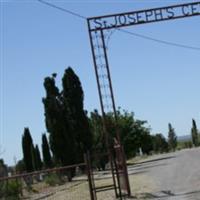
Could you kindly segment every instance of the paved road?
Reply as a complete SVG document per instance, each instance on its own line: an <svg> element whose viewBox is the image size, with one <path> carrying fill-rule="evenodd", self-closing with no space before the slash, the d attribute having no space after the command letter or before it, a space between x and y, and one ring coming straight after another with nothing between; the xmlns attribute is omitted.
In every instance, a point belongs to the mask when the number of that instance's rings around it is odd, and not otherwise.
<svg viewBox="0 0 200 200"><path fill-rule="evenodd" d="M143 199L167 200L200 200L200 148L196 148L194 149L188 149L172 153L154 156L152 158L140 162L135 165L129 167L129 173L135 174L143 174L147 179L151 179L155 185L155 189L151 192L143 194Z"/></svg>

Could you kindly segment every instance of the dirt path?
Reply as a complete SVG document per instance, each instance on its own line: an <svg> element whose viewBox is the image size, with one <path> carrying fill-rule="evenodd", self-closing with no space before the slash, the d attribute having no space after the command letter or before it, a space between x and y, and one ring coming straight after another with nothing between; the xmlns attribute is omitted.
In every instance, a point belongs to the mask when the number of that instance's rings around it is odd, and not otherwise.
<svg viewBox="0 0 200 200"><path fill-rule="evenodd" d="M200 200L200 147L195 149L189 149L167 154L152 156L152 157L139 162L135 165L129 166L130 179L132 194L139 199L144 199L167 200ZM139 181L138 183L137 178Z"/></svg>

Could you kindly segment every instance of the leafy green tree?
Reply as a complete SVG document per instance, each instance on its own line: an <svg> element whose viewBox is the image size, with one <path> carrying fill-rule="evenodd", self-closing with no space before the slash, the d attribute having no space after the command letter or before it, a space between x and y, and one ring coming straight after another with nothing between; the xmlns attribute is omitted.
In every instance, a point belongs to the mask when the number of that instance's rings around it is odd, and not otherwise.
<svg viewBox="0 0 200 200"><path fill-rule="evenodd" d="M33 163L33 156L32 152L33 144L32 138L30 133L29 128L24 128L24 133L22 137L22 144L23 156L23 160L25 164L27 172L30 172L34 170Z"/></svg>
<svg viewBox="0 0 200 200"><path fill-rule="evenodd" d="M3 159L0 159L0 178L2 177L6 177L8 176L8 172L7 174L8 171L8 168L6 164L5 164ZM6 196L5 190L6 182L4 181L0 181L0 199L5 199L5 194Z"/></svg>
<svg viewBox="0 0 200 200"><path fill-rule="evenodd" d="M153 136L152 135L153 144L153 148L154 152L159 153L167 152L168 150L168 144L165 138L162 134L157 134Z"/></svg>
<svg viewBox="0 0 200 200"><path fill-rule="evenodd" d="M149 154L153 149L152 136L150 134L150 128L148 128L145 126L147 122L148 121L136 120L135 125L135 129L137 136L139 147L141 147L142 150L144 154Z"/></svg>
<svg viewBox="0 0 200 200"><path fill-rule="evenodd" d="M193 118L192 121L192 126L191 130L192 142L195 147L199 146L198 135L198 131L197 127L196 122Z"/></svg>
<svg viewBox="0 0 200 200"><path fill-rule="evenodd" d="M43 134L42 137L42 148L43 160L45 168L49 168L53 167L52 159L51 156L49 146L48 141L45 134Z"/></svg>
<svg viewBox="0 0 200 200"><path fill-rule="evenodd" d="M126 156L129 158L135 156L138 152L140 147L144 153L148 154L152 151L153 147L152 140L150 133L150 129L145 126L147 122L145 121L135 119L134 114L131 112L125 111L121 111L121 109L117 109L117 125L113 114L114 113L108 113L106 116L106 125L109 137L109 140L112 145L113 136L114 137L116 137L116 132L119 131L121 142L124 148ZM96 110L94 113L91 113L91 123L95 126L97 131L93 131L95 140L94 145L95 143L95 147L100 147L104 148L102 144L102 125L103 127L101 118L98 114ZM98 120L93 120L96 118ZM98 130L101 128L101 131Z"/></svg>
<svg viewBox="0 0 200 200"><path fill-rule="evenodd" d="M19 160L16 165L15 167L17 174L19 173L23 173L26 169L25 164L23 159L21 160Z"/></svg>
<svg viewBox="0 0 200 200"><path fill-rule="evenodd" d="M175 151L177 144L177 137L174 129L170 123L168 125L168 141L169 149Z"/></svg>
<svg viewBox="0 0 200 200"><path fill-rule="evenodd" d="M121 142L124 147L125 152L127 157L132 157L136 155L139 151L139 148L141 148L144 154L149 154L152 149L153 149L152 142L150 134L150 129L146 127L147 121L146 121L135 119L134 114L133 112L123 111L119 110L118 108L117 115L118 121L117 121L120 134Z"/></svg>
<svg viewBox="0 0 200 200"><path fill-rule="evenodd" d="M7 175L7 173L8 169L6 168L8 168L6 164L5 164L3 159L0 159L0 177L8 176Z"/></svg>
<svg viewBox="0 0 200 200"><path fill-rule="evenodd" d="M90 123L91 132L93 133L93 139L92 152L94 152L98 154L98 159L96 159L94 160L94 164L98 169L99 170L105 170L106 163L108 162L108 156L106 156L107 149L106 146L105 135L103 131L103 121L102 117L98 112L98 110L94 110L94 111L90 113L90 119L89 117Z"/></svg>

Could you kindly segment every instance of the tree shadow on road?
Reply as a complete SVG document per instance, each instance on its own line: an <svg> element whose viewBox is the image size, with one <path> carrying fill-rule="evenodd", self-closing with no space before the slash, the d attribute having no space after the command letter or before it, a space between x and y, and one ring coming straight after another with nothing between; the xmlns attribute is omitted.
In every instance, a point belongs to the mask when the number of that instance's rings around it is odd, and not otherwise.
<svg viewBox="0 0 200 200"><path fill-rule="evenodd" d="M147 165L143 166L144 165L139 166L135 166L134 168L134 166L128 167L129 173L130 174L131 174L130 171L136 171L145 170L155 167L165 166L168 164L164 163L160 163L160 164Z"/></svg>
<svg viewBox="0 0 200 200"><path fill-rule="evenodd" d="M181 193L174 193L169 190L165 191L161 191L156 193L142 193L135 195L137 196L133 196L129 199L163 199L164 200L166 198L167 200L170 196L173 200L172 196L173 197L183 197L181 198L188 197L186 198L192 197L191 200L194 197L200 196L200 190L196 191L193 191ZM130 198L126 198L128 199Z"/></svg>
<svg viewBox="0 0 200 200"><path fill-rule="evenodd" d="M128 163L127 166L136 166L148 163L154 163L160 161L171 159L177 157L175 156L169 156L167 157L159 158L148 160L135 163Z"/></svg>

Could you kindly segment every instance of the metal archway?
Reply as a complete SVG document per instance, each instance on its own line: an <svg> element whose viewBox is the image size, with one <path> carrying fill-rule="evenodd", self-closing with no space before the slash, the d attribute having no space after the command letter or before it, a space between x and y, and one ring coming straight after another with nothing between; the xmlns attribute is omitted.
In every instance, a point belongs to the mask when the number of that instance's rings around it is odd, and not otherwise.
<svg viewBox="0 0 200 200"><path fill-rule="evenodd" d="M193 3L188 3L163 7L149 9L130 12L119 13L115 14L87 18L87 22L94 66L100 102L101 109L103 118L104 129L104 133L106 137L106 141L109 154L111 154L110 148L108 140L109 135L108 134L106 124L106 112L113 112L117 125L117 116L116 109L109 65L105 40L108 35L105 32L108 30L118 29L124 27L132 26L150 23L173 20L178 19L189 17L198 16L200 15L200 2L191 2ZM122 197L122 190L124 195L130 196L131 194L128 177L127 168L123 151L123 148L120 141L119 132L116 132L115 144L113 148L115 152L116 169L112 168L113 179L115 192L117 197ZM111 155L110 159L111 164L113 156ZM95 190L95 183L93 187L94 192Z"/></svg>

